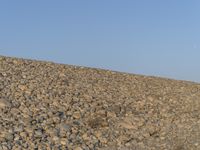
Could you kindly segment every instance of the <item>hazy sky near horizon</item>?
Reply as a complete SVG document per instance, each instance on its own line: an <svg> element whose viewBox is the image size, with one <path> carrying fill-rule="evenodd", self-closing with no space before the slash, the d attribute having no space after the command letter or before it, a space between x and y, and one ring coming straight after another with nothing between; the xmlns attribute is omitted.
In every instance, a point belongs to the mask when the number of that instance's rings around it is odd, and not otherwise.
<svg viewBox="0 0 200 150"><path fill-rule="evenodd" d="M71 1L65 0L36 0L32 1L22 0L16 1L0 1L0 55L46 60L61 63L85 66L108 69L125 72L166 77L200 82L200 10L200 0L194 0L137 0L75 0Z"/></svg>

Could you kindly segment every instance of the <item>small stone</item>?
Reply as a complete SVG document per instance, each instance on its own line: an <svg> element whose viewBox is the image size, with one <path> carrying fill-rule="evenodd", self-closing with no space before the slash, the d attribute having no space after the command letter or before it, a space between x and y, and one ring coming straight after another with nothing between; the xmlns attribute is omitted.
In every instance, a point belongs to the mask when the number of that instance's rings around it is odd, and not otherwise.
<svg viewBox="0 0 200 150"><path fill-rule="evenodd" d="M35 132L35 134L37 137L41 137L43 133L41 129L37 129Z"/></svg>
<svg viewBox="0 0 200 150"><path fill-rule="evenodd" d="M81 117L80 112L74 112L73 116L75 119L79 119Z"/></svg>
<svg viewBox="0 0 200 150"><path fill-rule="evenodd" d="M29 126L24 129L29 133L33 133L33 129Z"/></svg>
<svg viewBox="0 0 200 150"><path fill-rule="evenodd" d="M15 133L16 132L20 132L23 131L23 126L21 125L19 126L14 128Z"/></svg>
<svg viewBox="0 0 200 150"><path fill-rule="evenodd" d="M129 142L124 145L126 146L131 146L131 142L130 144Z"/></svg>
<svg viewBox="0 0 200 150"><path fill-rule="evenodd" d="M111 117L112 118L116 117L116 114L113 112L108 112L107 115L107 117Z"/></svg>
<svg viewBox="0 0 200 150"><path fill-rule="evenodd" d="M75 125L78 125L78 127L81 123L81 121L77 120L73 121L74 126Z"/></svg>
<svg viewBox="0 0 200 150"><path fill-rule="evenodd" d="M196 146L197 146L200 144L198 143L193 144Z"/></svg>
<svg viewBox="0 0 200 150"><path fill-rule="evenodd" d="M8 150L8 147L5 145L2 146L3 150Z"/></svg>
<svg viewBox="0 0 200 150"><path fill-rule="evenodd" d="M99 138L100 142L104 144L105 144L109 141L105 138L101 138L103 137Z"/></svg>
<svg viewBox="0 0 200 150"><path fill-rule="evenodd" d="M108 123L105 121L106 120L100 117L95 117L97 118L90 119L88 122L88 123L91 128L95 128L104 127L108 126Z"/></svg>
<svg viewBox="0 0 200 150"><path fill-rule="evenodd" d="M26 76L27 75L22 75L22 79L23 77L25 80Z"/></svg>
<svg viewBox="0 0 200 150"><path fill-rule="evenodd" d="M99 138L102 136L102 132L98 131L95 133L95 135L98 139Z"/></svg>
<svg viewBox="0 0 200 150"><path fill-rule="evenodd" d="M26 138L27 137L27 133L25 132L20 132L20 136Z"/></svg>
<svg viewBox="0 0 200 150"><path fill-rule="evenodd" d="M88 133L86 133L82 135L82 138L85 140L89 140L90 139L87 134Z"/></svg>
<svg viewBox="0 0 200 150"><path fill-rule="evenodd" d="M11 133L7 133L6 138L7 140L12 141L14 139L14 135Z"/></svg>
<svg viewBox="0 0 200 150"><path fill-rule="evenodd" d="M54 141L59 141L59 137L55 136L52 138Z"/></svg>
<svg viewBox="0 0 200 150"><path fill-rule="evenodd" d="M136 122L132 119L134 118L129 117L125 117L125 118L121 120L118 124L118 126L126 129L137 129L138 127L138 123L136 126ZM135 117L134 119L136 119Z"/></svg>
<svg viewBox="0 0 200 150"><path fill-rule="evenodd" d="M61 132L62 130L65 131L69 131L71 128L71 126L67 124L62 123L60 126Z"/></svg>
<svg viewBox="0 0 200 150"><path fill-rule="evenodd" d="M5 131L1 131L0 134L0 138L2 138L6 137L7 132Z"/></svg>
<svg viewBox="0 0 200 150"><path fill-rule="evenodd" d="M19 135L15 135L14 141L18 141L20 138L20 136Z"/></svg>
<svg viewBox="0 0 200 150"><path fill-rule="evenodd" d="M84 150L80 147L77 147L73 150Z"/></svg>
<svg viewBox="0 0 200 150"><path fill-rule="evenodd" d="M65 77L66 76L64 72L63 74L62 72L58 75L61 77Z"/></svg>
<svg viewBox="0 0 200 150"><path fill-rule="evenodd" d="M10 107L12 105L6 100L1 98L0 101L0 108Z"/></svg>
<svg viewBox="0 0 200 150"><path fill-rule="evenodd" d="M67 145L67 139L65 138L61 138L60 141L61 144L63 145Z"/></svg>
<svg viewBox="0 0 200 150"><path fill-rule="evenodd" d="M13 64L18 64L19 62L17 60L13 60Z"/></svg>
<svg viewBox="0 0 200 150"><path fill-rule="evenodd" d="M18 87L20 90L24 91L28 88L24 85L19 85Z"/></svg>
<svg viewBox="0 0 200 150"><path fill-rule="evenodd" d="M6 77L8 75L4 72L0 74L3 76Z"/></svg>

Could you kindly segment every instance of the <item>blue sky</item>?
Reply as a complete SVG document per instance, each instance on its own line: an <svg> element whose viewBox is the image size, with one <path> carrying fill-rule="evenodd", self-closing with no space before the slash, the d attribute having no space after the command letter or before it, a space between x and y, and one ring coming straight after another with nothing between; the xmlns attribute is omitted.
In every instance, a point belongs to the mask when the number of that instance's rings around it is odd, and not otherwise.
<svg viewBox="0 0 200 150"><path fill-rule="evenodd" d="M165 77L200 82L200 18L200 0L150 0L72 0L37 0L31 1L23 0L13 1L0 1L0 55L11 56L54 61L54 62L92 67L108 69L125 72Z"/></svg>

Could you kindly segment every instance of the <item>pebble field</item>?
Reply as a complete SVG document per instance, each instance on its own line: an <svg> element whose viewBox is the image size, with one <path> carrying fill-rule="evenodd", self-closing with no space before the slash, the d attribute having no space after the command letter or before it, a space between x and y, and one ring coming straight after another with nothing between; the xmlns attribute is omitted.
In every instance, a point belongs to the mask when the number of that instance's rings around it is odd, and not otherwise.
<svg viewBox="0 0 200 150"><path fill-rule="evenodd" d="M200 84L186 81L178 81L169 79L154 77L130 74L98 69L60 64L48 62L15 58L0 56L0 150L200 150Z"/></svg>

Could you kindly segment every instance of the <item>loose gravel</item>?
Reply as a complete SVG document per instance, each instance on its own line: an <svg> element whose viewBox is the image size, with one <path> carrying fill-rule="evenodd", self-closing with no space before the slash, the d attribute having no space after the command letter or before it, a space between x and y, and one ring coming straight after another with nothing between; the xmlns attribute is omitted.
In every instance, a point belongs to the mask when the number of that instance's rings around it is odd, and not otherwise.
<svg viewBox="0 0 200 150"><path fill-rule="evenodd" d="M190 82L136 75L109 71L107 70L95 69L38 61L13 58L0 56L0 150L19 150L23 149L30 150L200 150L200 84Z"/></svg>

